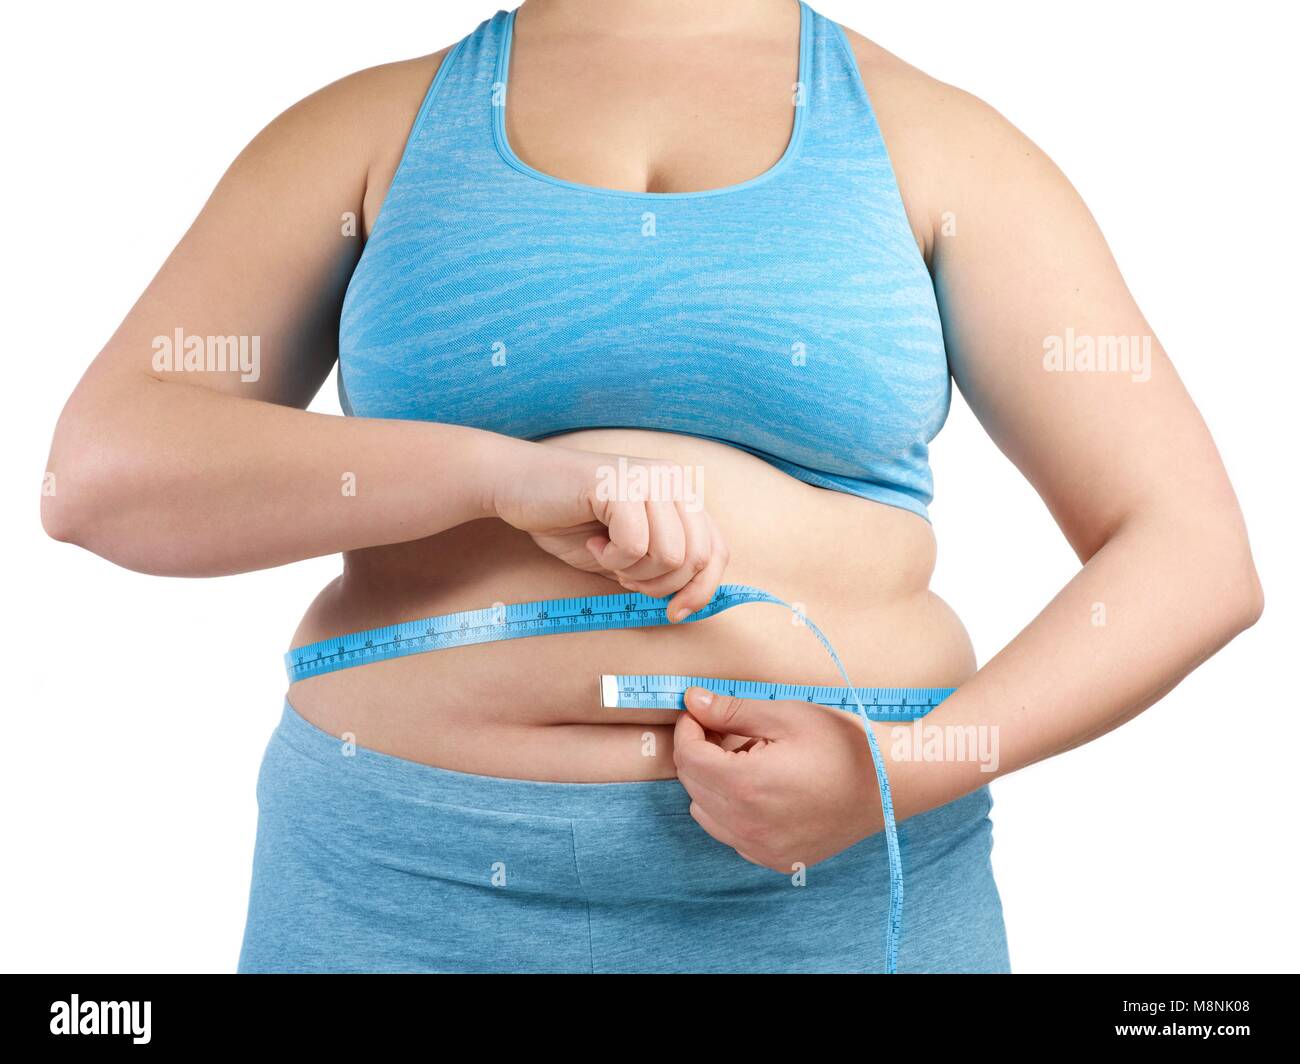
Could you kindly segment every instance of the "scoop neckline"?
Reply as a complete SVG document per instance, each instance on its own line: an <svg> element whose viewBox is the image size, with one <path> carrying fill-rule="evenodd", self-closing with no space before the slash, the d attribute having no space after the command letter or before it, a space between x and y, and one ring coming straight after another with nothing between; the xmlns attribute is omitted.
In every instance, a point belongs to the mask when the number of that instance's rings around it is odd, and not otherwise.
<svg viewBox="0 0 1300 1064"><path fill-rule="evenodd" d="M804 0L799 0L800 21L798 66L796 83L802 94L794 106L793 124L788 142L780 158L765 171L741 182L708 189L672 192L625 190L570 181L542 171L526 163L515 153L506 133L506 108L509 95L508 82L516 8L507 13L499 45L493 88L493 137L497 153L504 162L519 173L539 181L574 191L605 196L649 201L689 199L724 195L744 191L762 184L779 174L797 157L803 136L806 114L809 104L808 81L811 46L811 12Z"/></svg>

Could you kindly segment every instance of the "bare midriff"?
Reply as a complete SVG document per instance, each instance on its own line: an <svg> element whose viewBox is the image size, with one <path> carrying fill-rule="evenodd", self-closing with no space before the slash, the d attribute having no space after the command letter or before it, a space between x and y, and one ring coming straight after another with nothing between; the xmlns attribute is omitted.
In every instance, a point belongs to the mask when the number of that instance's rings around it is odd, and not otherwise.
<svg viewBox="0 0 1300 1064"><path fill-rule="evenodd" d="M843 682L815 636L785 609L764 604L740 606L712 618L671 627L551 635L450 649L359 666L295 683L289 701L304 718L326 731L382 753L462 772L535 780L587 782L672 778L672 712L601 708L599 675L648 673L835 685ZM952 610L928 589L936 553L930 524L911 512L802 483L748 453L712 441L637 430L593 430L552 437L547 444L671 460L698 471L703 503L722 531L732 554L724 582L752 584L797 605L832 640L856 686L957 686L975 670L970 638ZM423 540L347 553L343 574L320 592L294 635L293 647L361 630L453 612L556 597L623 593L606 577L581 572L546 554L524 533L491 518L472 522Z"/></svg>

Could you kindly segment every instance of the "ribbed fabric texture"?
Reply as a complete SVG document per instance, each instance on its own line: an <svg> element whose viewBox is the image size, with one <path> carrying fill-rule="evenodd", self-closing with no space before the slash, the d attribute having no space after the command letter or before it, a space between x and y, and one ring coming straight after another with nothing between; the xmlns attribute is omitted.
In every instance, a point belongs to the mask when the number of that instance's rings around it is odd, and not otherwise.
<svg viewBox="0 0 1300 1064"><path fill-rule="evenodd" d="M721 189L673 194L626 192L574 184L539 172L517 158L506 139L504 117L514 13L498 12L448 53L413 126L404 155L344 301L340 333L340 393L345 411L355 415L455 423L533 440L583 428L630 427L713 438L749 451L805 482L926 514L933 490L927 447L948 415L950 381L933 286L911 231L888 155L847 41L838 25L802 6L800 82L793 134L781 161L755 179Z"/></svg>

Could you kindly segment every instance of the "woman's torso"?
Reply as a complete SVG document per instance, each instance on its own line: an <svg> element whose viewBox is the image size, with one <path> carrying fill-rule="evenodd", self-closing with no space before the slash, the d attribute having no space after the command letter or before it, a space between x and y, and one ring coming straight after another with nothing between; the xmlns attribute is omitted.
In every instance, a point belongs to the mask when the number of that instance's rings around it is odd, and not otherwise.
<svg viewBox="0 0 1300 1064"><path fill-rule="evenodd" d="M521 19L522 35L498 15L450 53L417 123L350 291L341 330L341 392L356 414L453 421L581 449L672 460L696 471L703 499L732 551L726 581L756 585L798 605L833 640L855 685L955 687L975 669L970 642L956 617L928 588L936 547L924 510L930 494L926 446L947 413L948 384L934 299L876 123L838 31L824 19L791 10L787 27L720 50L715 40L631 43ZM777 607L749 606L679 628L583 633L466 647L344 670L296 683L289 697L304 718L374 749L451 769L489 775L581 781L671 777L671 713L600 709L599 674L665 673L800 683L842 682L814 636ZM478 521L422 541L354 552L304 617L292 645L406 620L509 602L617 592L617 584L567 567L501 521ZM510 107L503 110L507 57Z"/></svg>

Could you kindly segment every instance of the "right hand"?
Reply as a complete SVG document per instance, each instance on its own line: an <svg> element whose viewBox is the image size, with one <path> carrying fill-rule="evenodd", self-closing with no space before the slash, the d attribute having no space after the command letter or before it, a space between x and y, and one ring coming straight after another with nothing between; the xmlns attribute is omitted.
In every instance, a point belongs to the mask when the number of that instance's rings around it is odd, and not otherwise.
<svg viewBox="0 0 1300 1064"><path fill-rule="evenodd" d="M530 535L540 548L578 570L603 574L628 590L658 597L673 596L667 607L670 621L678 622L710 602L730 557L720 532L699 498L675 489L691 483L682 467L672 462L529 444L522 461L514 462L493 487L493 509L498 518Z"/></svg>

